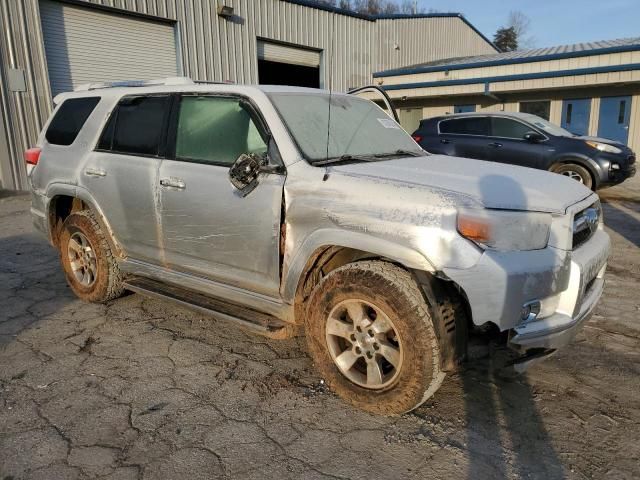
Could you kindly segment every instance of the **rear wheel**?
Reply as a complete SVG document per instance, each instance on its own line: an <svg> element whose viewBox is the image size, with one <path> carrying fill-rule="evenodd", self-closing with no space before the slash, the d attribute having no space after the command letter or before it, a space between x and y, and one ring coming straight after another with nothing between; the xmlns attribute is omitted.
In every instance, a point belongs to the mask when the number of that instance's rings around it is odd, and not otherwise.
<svg viewBox="0 0 640 480"><path fill-rule="evenodd" d="M587 187L591 189L593 188L593 180L591 175L589 171L584 167L580 165L572 163L568 163L554 166L551 171L568 177L579 182L583 184Z"/></svg>
<svg viewBox="0 0 640 480"><path fill-rule="evenodd" d="M86 301L102 303L121 296L124 291L121 275L116 261L106 238L92 212L85 210L70 214L66 219L63 224L59 242L61 261L68 283L76 296Z"/></svg>
<svg viewBox="0 0 640 480"><path fill-rule="evenodd" d="M379 261L365 261L347 265L330 272L314 290L309 300L305 322L308 347L318 370L337 394L357 407L376 413L389 415L405 413L419 406L439 388L445 375L440 369L440 353L431 316L418 285L408 272L394 265Z"/></svg>

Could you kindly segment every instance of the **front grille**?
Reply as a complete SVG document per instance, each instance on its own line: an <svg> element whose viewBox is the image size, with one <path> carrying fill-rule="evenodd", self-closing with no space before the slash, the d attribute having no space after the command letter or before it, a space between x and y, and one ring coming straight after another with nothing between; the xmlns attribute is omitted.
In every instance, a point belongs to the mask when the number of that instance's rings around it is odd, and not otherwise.
<svg viewBox="0 0 640 480"><path fill-rule="evenodd" d="M573 225L573 236L572 247L574 250L589 240L597 230L601 215L601 207L598 201L589 207L579 212L574 216Z"/></svg>

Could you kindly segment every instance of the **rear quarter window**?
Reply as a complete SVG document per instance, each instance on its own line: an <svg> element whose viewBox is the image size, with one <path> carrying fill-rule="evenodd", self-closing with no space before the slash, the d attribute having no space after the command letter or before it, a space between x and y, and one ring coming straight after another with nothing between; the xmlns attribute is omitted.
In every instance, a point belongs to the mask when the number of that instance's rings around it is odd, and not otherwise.
<svg viewBox="0 0 640 480"><path fill-rule="evenodd" d="M51 144L66 146L71 145L75 140L89 116L100 101L100 97L85 97L65 100L58 109L50 123L45 135L46 140Z"/></svg>

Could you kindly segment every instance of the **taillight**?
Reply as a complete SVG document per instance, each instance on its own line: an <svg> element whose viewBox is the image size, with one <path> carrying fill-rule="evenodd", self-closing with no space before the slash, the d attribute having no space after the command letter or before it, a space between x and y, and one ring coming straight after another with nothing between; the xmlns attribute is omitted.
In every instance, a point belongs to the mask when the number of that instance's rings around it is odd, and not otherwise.
<svg viewBox="0 0 640 480"><path fill-rule="evenodd" d="M417 143L418 141L418 143L422 141L423 137L419 135L412 135L412 137Z"/></svg>
<svg viewBox="0 0 640 480"><path fill-rule="evenodd" d="M27 149L24 153L24 158L27 164L32 165L37 165L40 158L41 152L41 148L35 147L33 148Z"/></svg>

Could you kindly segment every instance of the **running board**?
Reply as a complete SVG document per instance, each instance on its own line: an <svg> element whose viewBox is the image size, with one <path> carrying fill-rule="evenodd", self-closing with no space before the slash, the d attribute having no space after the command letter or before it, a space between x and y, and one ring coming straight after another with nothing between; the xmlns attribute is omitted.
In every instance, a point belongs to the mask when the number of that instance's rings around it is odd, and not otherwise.
<svg viewBox="0 0 640 480"><path fill-rule="evenodd" d="M255 333L272 338L287 338L295 335L295 326L268 314L227 302L223 300L143 277L134 277L126 280L124 284L125 288L136 293L165 300L171 301L180 305L219 319L232 322Z"/></svg>

